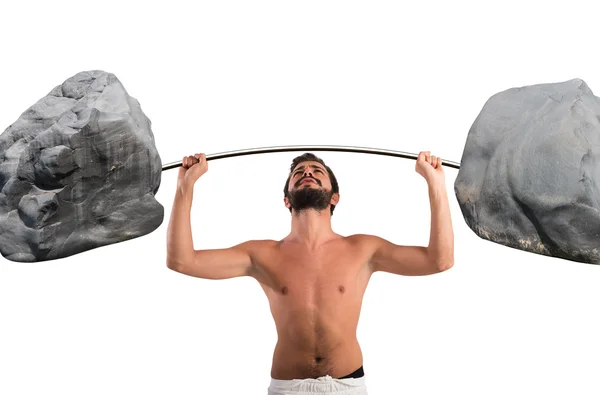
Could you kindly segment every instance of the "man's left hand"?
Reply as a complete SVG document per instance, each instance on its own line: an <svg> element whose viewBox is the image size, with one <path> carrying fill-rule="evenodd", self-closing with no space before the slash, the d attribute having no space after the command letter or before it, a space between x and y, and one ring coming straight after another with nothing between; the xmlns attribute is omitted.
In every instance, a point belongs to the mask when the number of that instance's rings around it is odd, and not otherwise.
<svg viewBox="0 0 600 395"><path fill-rule="evenodd" d="M415 169L417 173L423 176L426 180L429 186L445 186L445 176L442 164L442 159L439 157L433 156L430 151L421 151L418 156Z"/></svg>

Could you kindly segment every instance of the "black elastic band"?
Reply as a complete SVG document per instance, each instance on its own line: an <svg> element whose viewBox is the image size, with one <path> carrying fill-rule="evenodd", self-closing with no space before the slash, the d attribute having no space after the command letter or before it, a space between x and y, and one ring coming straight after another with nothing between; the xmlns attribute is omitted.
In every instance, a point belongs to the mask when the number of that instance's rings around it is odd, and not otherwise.
<svg viewBox="0 0 600 395"><path fill-rule="evenodd" d="M363 366L362 366L355 371L351 373L350 374L340 378L340 379L353 378L359 378L364 376L364 373Z"/></svg>

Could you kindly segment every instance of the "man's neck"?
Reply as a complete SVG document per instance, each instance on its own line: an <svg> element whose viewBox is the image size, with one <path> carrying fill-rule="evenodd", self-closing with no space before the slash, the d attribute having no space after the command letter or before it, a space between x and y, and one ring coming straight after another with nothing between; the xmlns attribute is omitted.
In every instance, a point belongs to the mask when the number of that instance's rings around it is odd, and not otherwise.
<svg viewBox="0 0 600 395"><path fill-rule="evenodd" d="M291 232L285 239L289 241L302 244L311 249L317 248L324 243L339 236L333 232L331 224L331 214L327 211L316 212L318 211L312 209L306 210L299 213L293 212L292 217Z"/></svg>

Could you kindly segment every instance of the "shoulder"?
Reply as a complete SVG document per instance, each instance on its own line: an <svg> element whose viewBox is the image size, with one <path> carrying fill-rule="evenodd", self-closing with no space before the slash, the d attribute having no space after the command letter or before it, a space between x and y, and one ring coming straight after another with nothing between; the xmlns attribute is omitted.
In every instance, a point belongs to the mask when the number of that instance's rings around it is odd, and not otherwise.
<svg viewBox="0 0 600 395"><path fill-rule="evenodd" d="M380 237L375 235L367 234L352 234L354 235L345 236L345 240L346 239L351 242L362 243L375 243L379 242L384 239Z"/></svg>
<svg viewBox="0 0 600 395"><path fill-rule="evenodd" d="M279 243L278 241L266 239L257 239L253 240L249 240L241 243L234 247L248 252L249 253L259 253L263 251L271 249L277 246Z"/></svg>
<svg viewBox="0 0 600 395"><path fill-rule="evenodd" d="M367 234L354 234L346 237L345 236L345 240L349 243L354 246L361 247L369 249L377 249L388 241L378 236Z"/></svg>
<svg viewBox="0 0 600 395"><path fill-rule="evenodd" d="M362 261L368 266L371 273L376 271L377 268L373 258L378 255L388 242L381 237L369 234L356 234L344 237L349 245L349 249L353 250L357 256L360 256Z"/></svg>

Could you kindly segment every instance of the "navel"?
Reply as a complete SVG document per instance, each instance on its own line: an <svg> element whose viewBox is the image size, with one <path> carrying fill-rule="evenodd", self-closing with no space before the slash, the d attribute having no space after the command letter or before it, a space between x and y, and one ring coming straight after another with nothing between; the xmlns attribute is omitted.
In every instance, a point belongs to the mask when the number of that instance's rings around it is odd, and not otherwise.
<svg viewBox="0 0 600 395"><path fill-rule="evenodd" d="M319 363L325 358L317 356L316 358L315 356L315 360L318 364Z"/></svg>
<svg viewBox="0 0 600 395"><path fill-rule="evenodd" d="M288 289L287 286L284 286L281 290L282 294L284 294L284 295L288 293Z"/></svg>
<svg viewBox="0 0 600 395"><path fill-rule="evenodd" d="M341 293L342 293L346 290L345 289L343 285L340 285L339 288L338 288Z"/></svg>

